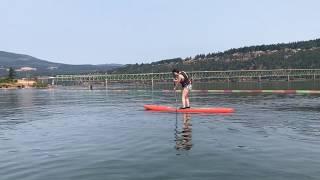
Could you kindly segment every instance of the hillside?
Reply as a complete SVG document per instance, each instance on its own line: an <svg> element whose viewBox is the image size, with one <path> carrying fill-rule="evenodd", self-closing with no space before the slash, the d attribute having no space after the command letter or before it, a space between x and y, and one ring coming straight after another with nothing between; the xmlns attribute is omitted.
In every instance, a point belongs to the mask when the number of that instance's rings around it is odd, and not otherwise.
<svg viewBox="0 0 320 180"><path fill-rule="evenodd" d="M10 67L14 68L19 76L26 76L24 75L32 76L36 76L40 75L42 76L46 75L53 76L57 74L74 74L93 73L97 72L104 73L115 68L121 67L123 65L115 64L91 65L73 65L57 63L47 61L36 58L28 55L18 54L8 52L0 51L0 76L6 76L8 72L6 70Z"/></svg>
<svg viewBox="0 0 320 180"><path fill-rule="evenodd" d="M77 74L100 73L110 72L115 73L140 73L163 72L169 72L173 68L178 68L187 71L203 71L226 70L252 70L275 69L320 69L320 39L315 39L315 40L286 43L267 45L254 46L232 49L222 52L195 55L194 57L168 59L146 64L130 64L125 66L117 64L89 65L73 65L50 62L36 58L31 56L0 51L0 77L8 74L7 69L12 66L16 71L18 76L42 76L46 75L53 76L57 74Z"/></svg>
<svg viewBox="0 0 320 180"><path fill-rule="evenodd" d="M231 49L223 52L204 54L200 54L193 57L168 59L155 62L148 64L138 64L128 65L114 70L113 73L139 73L162 72L166 72L171 71L172 68L178 68L187 71L203 71L226 70L252 70L275 69L301 69L299 68L310 69L320 68L320 39L288 43L244 47L236 49Z"/></svg>

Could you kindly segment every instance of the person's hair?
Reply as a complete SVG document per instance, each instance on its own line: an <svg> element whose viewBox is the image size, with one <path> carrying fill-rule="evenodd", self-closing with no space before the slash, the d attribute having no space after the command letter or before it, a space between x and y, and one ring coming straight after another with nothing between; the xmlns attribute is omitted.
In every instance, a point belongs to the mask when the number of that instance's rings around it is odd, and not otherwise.
<svg viewBox="0 0 320 180"><path fill-rule="evenodd" d="M175 73L179 73L179 70L175 68L172 70L172 73L177 72Z"/></svg>

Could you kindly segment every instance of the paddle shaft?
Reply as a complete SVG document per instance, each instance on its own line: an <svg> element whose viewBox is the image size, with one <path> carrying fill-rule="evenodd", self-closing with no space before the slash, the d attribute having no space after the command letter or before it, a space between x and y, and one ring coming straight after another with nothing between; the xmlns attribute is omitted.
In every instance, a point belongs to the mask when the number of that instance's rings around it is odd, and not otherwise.
<svg viewBox="0 0 320 180"><path fill-rule="evenodd" d="M176 107L176 111L178 107L178 105L177 94L175 88L174 90L175 97Z"/></svg>

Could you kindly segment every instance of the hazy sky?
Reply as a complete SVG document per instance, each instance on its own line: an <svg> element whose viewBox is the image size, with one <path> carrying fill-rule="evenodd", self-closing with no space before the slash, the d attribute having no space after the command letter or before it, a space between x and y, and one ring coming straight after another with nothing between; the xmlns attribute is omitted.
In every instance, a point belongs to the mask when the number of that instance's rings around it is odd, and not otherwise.
<svg viewBox="0 0 320 180"><path fill-rule="evenodd" d="M315 39L320 37L320 0L204 0L61 0L0 0L0 51L6 51L25 54L51 61L72 64L136 63L156 61L169 58L193 56L197 54L221 51L246 46Z"/></svg>

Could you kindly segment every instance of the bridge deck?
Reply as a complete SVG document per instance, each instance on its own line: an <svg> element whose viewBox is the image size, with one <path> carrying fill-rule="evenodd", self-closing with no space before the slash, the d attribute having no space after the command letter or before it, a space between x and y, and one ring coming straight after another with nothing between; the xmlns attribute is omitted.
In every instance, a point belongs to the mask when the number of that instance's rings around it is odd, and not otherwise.
<svg viewBox="0 0 320 180"><path fill-rule="evenodd" d="M221 71L193 71L187 72L191 78L195 80L216 79L222 79L243 78L263 78L286 77L311 77L315 78L316 76L320 76L320 69L277 69L275 70L243 70ZM152 73L130 74L99 74L77 75L57 75L54 79L57 81L152 81L159 81L172 80L172 75L170 71L165 73Z"/></svg>

